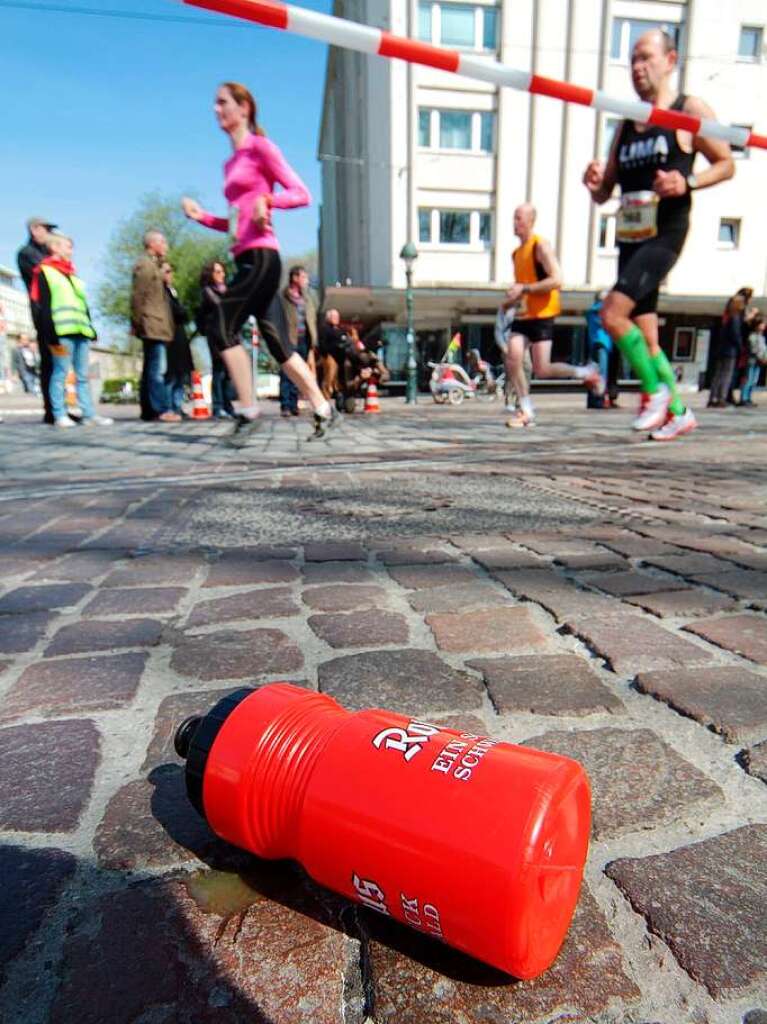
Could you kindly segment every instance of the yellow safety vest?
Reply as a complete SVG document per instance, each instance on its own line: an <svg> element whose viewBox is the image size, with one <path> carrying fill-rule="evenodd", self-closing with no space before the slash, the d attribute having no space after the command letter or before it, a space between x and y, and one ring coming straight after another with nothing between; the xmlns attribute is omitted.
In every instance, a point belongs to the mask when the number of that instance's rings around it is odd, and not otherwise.
<svg viewBox="0 0 767 1024"><path fill-rule="evenodd" d="M531 235L526 242L514 251L513 258L516 282L522 284L535 284L547 275L535 258L535 249L541 237L537 235ZM558 289L547 292L528 294L523 297L521 310L517 315L519 319L544 319L557 316L561 312L560 293Z"/></svg>
<svg viewBox="0 0 767 1024"><path fill-rule="evenodd" d="M49 287L51 299L51 313L56 337L83 336L92 340L97 336L91 322L86 301L83 282L74 275L69 276L50 266L42 266L41 270L44 274Z"/></svg>

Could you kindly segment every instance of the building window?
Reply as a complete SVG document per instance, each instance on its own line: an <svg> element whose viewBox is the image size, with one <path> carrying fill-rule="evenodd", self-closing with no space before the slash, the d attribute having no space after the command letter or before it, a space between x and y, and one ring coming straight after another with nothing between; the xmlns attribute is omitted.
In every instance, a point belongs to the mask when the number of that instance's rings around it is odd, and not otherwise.
<svg viewBox="0 0 767 1024"><path fill-rule="evenodd" d="M741 26L739 40L738 55L738 59L753 62L757 62L761 59L763 31L762 27L748 26Z"/></svg>
<svg viewBox="0 0 767 1024"><path fill-rule="evenodd" d="M460 244L467 245L470 241L470 224L471 216L469 211L439 211L439 240L441 244Z"/></svg>
<svg viewBox="0 0 767 1024"><path fill-rule="evenodd" d="M444 110L431 111L427 108L419 108L418 117L418 145L424 148L437 148L447 150L460 150L476 152L493 152L495 114L491 112ZM436 115L436 130L432 131L432 113ZM438 140L435 145L432 140Z"/></svg>
<svg viewBox="0 0 767 1024"><path fill-rule="evenodd" d="M616 133L622 122L621 118L615 117L608 117L605 119L602 140L602 147L601 156L604 161L608 159Z"/></svg>
<svg viewBox="0 0 767 1024"><path fill-rule="evenodd" d="M675 46L679 46L679 25L672 23L644 20L620 18L613 18L610 56L613 61L625 64L630 63L632 51L639 38L649 30L658 28L668 33L674 42Z"/></svg>
<svg viewBox="0 0 767 1024"><path fill-rule="evenodd" d="M469 246L475 249L487 249L492 243L493 218L491 211L451 210L439 210L427 208L418 208L419 238L420 243L450 246Z"/></svg>
<svg viewBox="0 0 767 1024"><path fill-rule="evenodd" d="M465 49L484 50L497 50L498 20L497 8L440 0L436 2L422 1L418 7L418 38L426 42Z"/></svg>
<svg viewBox="0 0 767 1024"><path fill-rule="evenodd" d="M689 327L680 327L675 330L673 345L672 356L672 361L694 361L695 357L695 349L696 333L695 328Z"/></svg>
<svg viewBox="0 0 767 1024"><path fill-rule="evenodd" d="M599 225L598 250L604 253L613 253L616 249L616 215L602 214L599 220Z"/></svg>
<svg viewBox="0 0 767 1024"><path fill-rule="evenodd" d="M721 246L727 248L738 248L739 244L741 223L740 219L721 218L719 226L719 234L718 239Z"/></svg>
<svg viewBox="0 0 767 1024"><path fill-rule="evenodd" d="M420 108L418 112L418 145L422 147L430 147L431 143L431 110L424 108Z"/></svg>

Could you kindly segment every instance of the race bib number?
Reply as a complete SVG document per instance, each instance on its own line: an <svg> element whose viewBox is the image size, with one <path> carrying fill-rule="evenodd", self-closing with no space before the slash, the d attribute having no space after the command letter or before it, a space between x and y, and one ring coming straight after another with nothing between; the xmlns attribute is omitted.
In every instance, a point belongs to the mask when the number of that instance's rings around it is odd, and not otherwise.
<svg viewBox="0 0 767 1024"><path fill-rule="evenodd" d="M617 221L616 235L617 241L625 243L638 243L656 237L658 233L657 222L658 197L654 192L643 191L623 194Z"/></svg>

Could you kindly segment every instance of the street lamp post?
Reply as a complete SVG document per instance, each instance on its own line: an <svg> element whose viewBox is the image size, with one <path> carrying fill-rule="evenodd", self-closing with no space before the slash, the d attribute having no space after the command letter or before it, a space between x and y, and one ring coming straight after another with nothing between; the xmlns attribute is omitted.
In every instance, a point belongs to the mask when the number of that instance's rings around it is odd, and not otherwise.
<svg viewBox="0 0 767 1024"><path fill-rule="evenodd" d="M407 365L406 404L417 404L417 365L416 360L413 309L412 275L414 262L417 258L417 250L412 241L408 241L403 247L400 253L400 258L404 261L406 276L406 295L407 329L406 337L408 354Z"/></svg>

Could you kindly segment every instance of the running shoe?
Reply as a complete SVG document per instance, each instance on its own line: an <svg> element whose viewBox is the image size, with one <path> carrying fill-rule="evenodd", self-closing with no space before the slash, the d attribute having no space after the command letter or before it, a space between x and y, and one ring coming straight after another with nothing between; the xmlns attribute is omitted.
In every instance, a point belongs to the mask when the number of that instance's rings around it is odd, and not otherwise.
<svg viewBox="0 0 767 1024"><path fill-rule="evenodd" d="M226 440L228 444L234 447L242 447L252 435L261 429L263 424L261 415L251 418L238 414L232 431L228 436Z"/></svg>
<svg viewBox="0 0 767 1024"><path fill-rule="evenodd" d="M113 418L96 415L87 419L83 419L81 425L84 427L109 426L114 424Z"/></svg>
<svg viewBox="0 0 767 1024"><path fill-rule="evenodd" d="M534 415L527 413L523 409L518 409L506 422L506 426L509 428L522 428L534 425L535 420Z"/></svg>
<svg viewBox="0 0 767 1024"><path fill-rule="evenodd" d="M634 430L644 432L656 430L663 426L667 417L670 394L667 385L660 385L657 392L648 396L646 404L632 425Z"/></svg>
<svg viewBox="0 0 767 1024"><path fill-rule="evenodd" d="M59 429L69 429L75 427L75 422L67 416L63 416L55 419L53 426Z"/></svg>
<svg viewBox="0 0 767 1024"><path fill-rule="evenodd" d="M604 395L606 388L605 381L596 363L593 362L586 365L586 374L582 379L585 385L594 395L599 396Z"/></svg>
<svg viewBox="0 0 767 1024"><path fill-rule="evenodd" d="M332 405L330 416L324 417L314 413L314 432L307 439L307 441L312 441L320 439L326 436L328 432L339 424L341 419L340 415Z"/></svg>
<svg viewBox="0 0 767 1024"><path fill-rule="evenodd" d="M650 434L651 439L655 441L669 441L691 432L699 426L691 410L687 408L683 414L669 414L666 423L659 429Z"/></svg>

